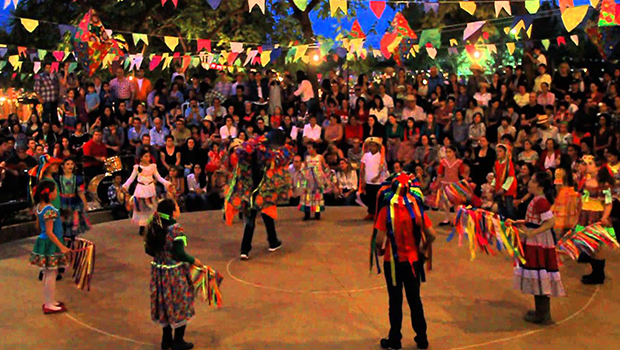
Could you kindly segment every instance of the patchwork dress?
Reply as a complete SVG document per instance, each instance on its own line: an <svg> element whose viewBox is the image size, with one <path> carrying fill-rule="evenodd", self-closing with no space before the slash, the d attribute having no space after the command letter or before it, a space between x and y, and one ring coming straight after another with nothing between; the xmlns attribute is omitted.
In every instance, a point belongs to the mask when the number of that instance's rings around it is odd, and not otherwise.
<svg viewBox="0 0 620 350"><path fill-rule="evenodd" d="M60 242L63 242L63 224L58 210L51 205L47 205L40 210L36 208L37 219L41 233L35 243L30 259L30 263L43 269L57 269L61 267L66 267L68 262L66 257L54 243L48 238L48 234L54 234ZM53 221L53 232L46 232L46 221Z"/></svg>
<svg viewBox="0 0 620 350"><path fill-rule="evenodd" d="M304 193L301 195L299 209L303 212L318 213L325 210L323 194L327 187L328 178L323 170L319 155L312 157L308 155L305 162L305 166L302 171L303 177L303 182L300 187L304 189Z"/></svg>
<svg viewBox="0 0 620 350"><path fill-rule="evenodd" d="M558 259L555 248L556 240L554 232L551 229L541 233L534 237L523 238L523 242L524 255L526 262L515 267L514 272L514 285L516 289L520 289L524 294L541 295L556 297L565 295L558 266ZM544 196L535 196L528 206L525 220L527 228L538 228L545 221L553 218L553 214L551 210L551 205Z"/></svg>
<svg viewBox="0 0 620 350"><path fill-rule="evenodd" d="M163 250L155 256L152 262L150 287L151 295L151 317L154 322L164 327L169 325L173 328L183 327L195 315L194 302L195 293L190 272L190 263L178 261L174 257L174 245L175 241L181 241L186 245L186 237L182 227L178 224L174 224L169 226Z"/></svg>
<svg viewBox="0 0 620 350"><path fill-rule="evenodd" d="M74 175L68 178L63 175L58 178L60 193L59 191L61 215L62 214L64 237L73 238L77 235L90 230L91 226L89 219L85 211L85 206L78 194L80 192L84 192L85 186L82 177Z"/></svg>
<svg viewBox="0 0 620 350"><path fill-rule="evenodd" d="M459 176L464 175L465 169L462 160L456 159L451 163L445 158L441 160L437 170L437 175L443 175L443 180L434 184L436 191L433 195L427 197L427 205L437 208L446 209L467 203L472 194L471 188L468 182L464 180L459 180Z"/></svg>
<svg viewBox="0 0 620 350"><path fill-rule="evenodd" d="M156 205L156 198L157 194L155 184L155 179L161 183L167 188L170 186L170 182L161 177L157 170L157 164L151 164L146 167L138 164L134 166L133 172L123 186L124 190L128 190L130 186L137 177L137 182L138 182L131 200L133 208L132 222L141 226L146 226L149 219L155 211Z"/></svg>

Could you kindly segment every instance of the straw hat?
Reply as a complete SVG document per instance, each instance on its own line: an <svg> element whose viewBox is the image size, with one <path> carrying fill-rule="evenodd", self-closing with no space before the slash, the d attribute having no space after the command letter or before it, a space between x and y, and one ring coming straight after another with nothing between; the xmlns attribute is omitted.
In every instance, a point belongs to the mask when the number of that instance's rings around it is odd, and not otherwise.
<svg viewBox="0 0 620 350"><path fill-rule="evenodd" d="M369 143L375 143L379 146L383 145L382 144L382 139L378 137L369 137L364 141L364 145L367 145Z"/></svg>
<svg viewBox="0 0 620 350"><path fill-rule="evenodd" d="M474 70L477 70L483 72L484 70L482 66L479 63L475 62L470 65L470 69L473 73Z"/></svg>
<svg viewBox="0 0 620 350"><path fill-rule="evenodd" d="M233 139L229 146L229 151L234 149L239 146L244 142L238 138L234 138L236 139Z"/></svg>
<svg viewBox="0 0 620 350"><path fill-rule="evenodd" d="M414 102L416 101L416 97L414 95L410 94L411 95L407 95L405 99L406 102Z"/></svg>
<svg viewBox="0 0 620 350"><path fill-rule="evenodd" d="M547 115L538 115L537 118L537 124L539 125L548 123L549 119Z"/></svg>

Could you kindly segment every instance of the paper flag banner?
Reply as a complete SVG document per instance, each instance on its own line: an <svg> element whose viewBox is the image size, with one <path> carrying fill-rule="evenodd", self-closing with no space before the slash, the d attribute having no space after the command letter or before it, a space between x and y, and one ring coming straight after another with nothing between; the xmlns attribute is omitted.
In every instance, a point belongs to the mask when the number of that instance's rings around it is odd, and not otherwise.
<svg viewBox="0 0 620 350"><path fill-rule="evenodd" d="M579 46L579 39L578 35L574 34L576 35L571 35L570 38L575 44L577 46Z"/></svg>
<svg viewBox="0 0 620 350"><path fill-rule="evenodd" d="M476 51L476 46L472 45L466 45L465 47L466 51L469 55L473 57Z"/></svg>
<svg viewBox="0 0 620 350"><path fill-rule="evenodd" d="M5 0L4 3L4 9L7 9L10 4L13 3L14 8L17 9L18 1L20 0Z"/></svg>
<svg viewBox="0 0 620 350"><path fill-rule="evenodd" d="M136 47L141 40L145 45L149 46L148 36L147 34L133 33L132 32L133 42L134 40L134 44Z"/></svg>
<svg viewBox="0 0 620 350"><path fill-rule="evenodd" d="M451 47L449 48L448 49L448 54L451 55L458 55L458 49L455 47Z"/></svg>
<svg viewBox="0 0 620 350"><path fill-rule="evenodd" d="M495 5L494 3L495 9L495 13L496 17L499 17L499 15L502 10L502 9L506 11L509 16L513 15L512 14L511 11L510 2L508 1L495 1Z"/></svg>
<svg viewBox="0 0 620 350"><path fill-rule="evenodd" d="M189 55L184 55L182 61L182 71L185 72L189 66L191 62L192 57Z"/></svg>
<svg viewBox="0 0 620 350"><path fill-rule="evenodd" d="M40 71L41 67L41 62L37 61L38 62L34 62L33 71L36 74Z"/></svg>
<svg viewBox="0 0 620 350"><path fill-rule="evenodd" d="M47 50L38 49L37 52L38 52L38 56L40 60L44 60L47 54Z"/></svg>
<svg viewBox="0 0 620 350"><path fill-rule="evenodd" d="M161 69L164 70L169 68L171 63L173 59L173 57L166 57L164 60L164 62Z"/></svg>
<svg viewBox="0 0 620 350"><path fill-rule="evenodd" d="M389 48L394 42L398 41L398 44L400 38L397 33L385 33L380 42L380 50L383 55L386 59L390 58L392 54Z"/></svg>
<svg viewBox="0 0 620 350"><path fill-rule="evenodd" d="M143 58L145 58L141 55L130 55L130 65L129 70L139 70L143 61Z"/></svg>
<svg viewBox="0 0 620 350"><path fill-rule="evenodd" d="M6 54L8 50L5 46L4 47L0 47L0 57L4 57Z"/></svg>
<svg viewBox="0 0 620 350"><path fill-rule="evenodd" d="M252 50L248 49L248 51L246 55L246 59L243 65L243 66L247 66L257 55L258 54L258 50Z"/></svg>
<svg viewBox="0 0 620 350"><path fill-rule="evenodd" d="M230 42L231 50L234 53L241 53L243 50L243 43L239 42Z"/></svg>
<svg viewBox="0 0 620 350"><path fill-rule="evenodd" d="M373 13L377 18L378 19L380 19L385 9L386 5L386 1L381 1L371 0L370 3L370 7Z"/></svg>
<svg viewBox="0 0 620 350"><path fill-rule="evenodd" d="M64 52L60 51L54 51L53 54L54 58L59 62L63 60L64 56Z"/></svg>
<svg viewBox="0 0 620 350"><path fill-rule="evenodd" d="M61 38L62 37L63 37L66 32L70 32L71 33L71 37L72 39L75 35L77 30L75 26L69 25L59 24L58 26Z"/></svg>
<svg viewBox="0 0 620 350"><path fill-rule="evenodd" d="M298 45L295 54L294 60L295 62L297 61L305 55L308 48L308 45Z"/></svg>
<svg viewBox="0 0 620 350"><path fill-rule="evenodd" d="M352 38L362 38L360 39L366 38L366 36L361 27L361 26L356 18L353 24L351 29L349 33L349 36Z"/></svg>
<svg viewBox="0 0 620 350"><path fill-rule="evenodd" d="M203 49L204 49L209 52L211 52L211 40L205 39L198 39L197 42L197 51L199 52Z"/></svg>
<svg viewBox="0 0 620 350"><path fill-rule="evenodd" d="M149 65L149 70L152 71L161 63L162 58L163 57L159 55L155 55L151 57Z"/></svg>
<svg viewBox="0 0 620 350"><path fill-rule="evenodd" d="M426 47L426 50L430 58L431 57L432 59L436 59L435 58L437 54L437 49L433 47Z"/></svg>
<svg viewBox="0 0 620 350"><path fill-rule="evenodd" d="M603 0L601 5L598 26L611 26L618 25L619 14L618 7L615 3L614 0Z"/></svg>
<svg viewBox="0 0 620 350"><path fill-rule="evenodd" d="M174 51L177 46L179 42L179 38L177 37L175 37L165 36L164 39L165 42L168 47L171 51Z"/></svg>
<svg viewBox="0 0 620 350"><path fill-rule="evenodd" d="M10 55L8 59L9 62L13 68L13 70L17 71L21 70L21 67L22 63L19 59L19 56L17 55Z"/></svg>
<svg viewBox="0 0 620 350"><path fill-rule="evenodd" d="M239 53L235 53L231 52L232 53L229 53L226 59L227 64L229 65L233 65L233 64L238 57L239 55Z"/></svg>
<svg viewBox="0 0 620 350"><path fill-rule="evenodd" d="M438 13L439 3L425 2L424 5L424 12L427 13L432 10L434 13Z"/></svg>
<svg viewBox="0 0 620 350"><path fill-rule="evenodd" d="M438 48L440 48L441 44L441 36L439 27L434 29L429 29L423 30L419 40L418 45L422 46L428 43L430 43L433 47Z"/></svg>
<svg viewBox="0 0 620 350"><path fill-rule="evenodd" d="M473 15L477 7L476 3L472 1L460 1L459 4L461 9L462 9L471 15Z"/></svg>
<svg viewBox="0 0 620 350"><path fill-rule="evenodd" d="M178 0L171 0L175 7L176 8L178 4ZM168 0L161 0L162 6L164 6L167 1Z"/></svg>
<svg viewBox="0 0 620 350"><path fill-rule="evenodd" d="M559 46L563 45L566 45L566 42L564 37L561 36L557 38L557 45Z"/></svg>
<svg viewBox="0 0 620 350"><path fill-rule="evenodd" d="M458 44L457 40L455 38L451 38L449 42L450 44L450 46L457 46Z"/></svg>
<svg viewBox="0 0 620 350"><path fill-rule="evenodd" d="M30 53L29 58L30 56L30 61L33 62L38 58L38 56L36 52L32 52L34 53Z"/></svg>
<svg viewBox="0 0 620 350"><path fill-rule="evenodd" d="M207 0L207 3L212 7L210 8L214 9L214 10L218 8L221 2L221 0Z"/></svg>
<svg viewBox="0 0 620 350"><path fill-rule="evenodd" d="M330 0L330 12L332 17L335 17L338 12L339 8L340 9L346 17L347 14L347 10L348 12L347 5L347 0Z"/></svg>
<svg viewBox="0 0 620 350"><path fill-rule="evenodd" d="M308 2L308 0L295 0L293 1L296 7L303 12L307 8Z"/></svg>
<svg viewBox="0 0 620 350"><path fill-rule="evenodd" d="M528 12L528 13L533 14L537 13L540 7L540 0L525 0L525 7Z"/></svg>
<svg viewBox="0 0 620 350"><path fill-rule="evenodd" d="M601 0L590 0L590 3L593 8L596 8L600 1Z"/></svg>
<svg viewBox="0 0 620 350"><path fill-rule="evenodd" d="M574 7L574 3L573 0L559 0L559 8L562 14L567 8L572 8Z"/></svg>
<svg viewBox="0 0 620 350"><path fill-rule="evenodd" d="M27 49L28 48L19 46L17 47L18 51L18 56L22 56L26 57L26 53Z"/></svg>
<svg viewBox="0 0 620 350"><path fill-rule="evenodd" d="M417 36L410 26L408 22L404 16L399 11L395 16L391 24L392 28L392 32L395 32L403 36L415 39L417 38Z"/></svg>
<svg viewBox="0 0 620 350"><path fill-rule="evenodd" d="M2 60L1 62L0 60L0 70L1 72L6 65L7 63L7 61Z"/></svg>
<svg viewBox="0 0 620 350"><path fill-rule="evenodd" d="M20 19L21 23L27 31L31 33L38 27L39 23L39 21L32 19L22 18Z"/></svg>
<svg viewBox="0 0 620 350"><path fill-rule="evenodd" d="M267 50L266 50L262 52L260 57L262 66L265 67L271 61L270 56L271 58L271 51Z"/></svg>
<svg viewBox="0 0 620 350"><path fill-rule="evenodd" d="M564 11L561 15L562 21L567 31L570 32L578 26L583 20L588 10L589 5L582 5L582 6L567 8Z"/></svg>
<svg viewBox="0 0 620 350"><path fill-rule="evenodd" d="M515 43L509 42L510 43L506 43L506 45L510 55L512 55L514 53L515 49Z"/></svg>
<svg viewBox="0 0 620 350"><path fill-rule="evenodd" d="M77 68L78 64L77 62L72 62L69 64L68 71L70 73L72 73Z"/></svg>
<svg viewBox="0 0 620 350"><path fill-rule="evenodd" d="M483 21L476 21L478 22L473 22L467 23L467 26L463 34L463 41L467 40L470 36L480 29L487 22Z"/></svg>
<svg viewBox="0 0 620 350"><path fill-rule="evenodd" d="M541 42L542 44L545 48L545 50L549 50L548 49L550 45L550 40L548 39L542 39Z"/></svg>
<svg viewBox="0 0 620 350"><path fill-rule="evenodd" d="M251 12L254 7L257 6L258 6L263 14L265 14L265 0L248 0L248 11Z"/></svg>
<svg viewBox="0 0 620 350"><path fill-rule="evenodd" d="M201 62L199 57L192 57L191 62L191 66L194 68L198 67L200 65L200 61Z"/></svg>
<svg viewBox="0 0 620 350"><path fill-rule="evenodd" d="M488 51L493 53L497 54L497 49L495 44L491 44L487 45L487 47Z"/></svg>

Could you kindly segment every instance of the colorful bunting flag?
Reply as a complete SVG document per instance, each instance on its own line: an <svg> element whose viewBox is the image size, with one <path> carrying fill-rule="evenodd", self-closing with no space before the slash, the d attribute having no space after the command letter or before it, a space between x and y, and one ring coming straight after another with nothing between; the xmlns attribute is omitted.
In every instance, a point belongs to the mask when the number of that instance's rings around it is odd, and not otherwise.
<svg viewBox="0 0 620 350"><path fill-rule="evenodd" d="M27 49L28 48L19 46L17 48L18 52L18 56L23 57L21 56L26 57L26 53Z"/></svg>
<svg viewBox="0 0 620 350"><path fill-rule="evenodd" d="M451 55L458 55L458 49L455 47L449 47L448 50L448 54Z"/></svg>
<svg viewBox="0 0 620 350"><path fill-rule="evenodd" d="M234 53L241 53L243 50L243 43L239 42L230 42L231 50Z"/></svg>
<svg viewBox="0 0 620 350"><path fill-rule="evenodd" d="M449 40L450 46L457 46L458 44L457 40L454 38L452 38Z"/></svg>
<svg viewBox="0 0 620 350"><path fill-rule="evenodd" d="M480 29L487 22L485 21L476 21L478 22L473 22L467 23L467 25L464 31L463 36L463 41L467 40L470 36Z"/></svg>
<svg viewBox="0 0 620 350"><path fill-rule="evenodd" d="M0 57L4 57L6 54L8 50L6 46L7 45L0 45Z"/></svg>
<svg viewBox="0 0 620 350"><path fill-rule="evenodd" d="M40 71L41 67L41 63L40 61L36 61L35 63L34 61L33 70L34 74L36 74Z"/></svg>
<svg viewBox="0 0 620 350"><path fill-rule="evenodd" d="M528 12L528 13L533 14L537 13L540 7L540 0L525 0L525 7Z"/></svg>
<svg viewBox="0 0 620 350"><path fill-rule="evenodd" d="M557 45L559 46L566 45L566 42L564 37L561 36L557 38Z"/></svg>
<svg viewBox="0 0 620 350"><path fill-rule="evenodd" d="M214 9L214 10L218 8L221 2L221 0L207 0L207 3L212 7L210 8Z"/></svg>
<svg viewBox="0 0 620 350"><path fill-rule="evenodd" d="M400 41L401 37L396 33L385 33L380 42L380 50L386 59L389 59L392 55L390 48L393 44L395 42L400 43Z"/></svg>
<svg viewBox="0 0 620 350"><path fill-rule="evenodd" d="M205 50L208 52L211 52L211 40L207 39L198 39L197 42L197 51L199 52L204 49Z"/></svg>
<svg viewBox="0 0 620 350"><path fill-rule="evenodd" d="M506 44L507 48L510 55L512 55L514 53L515 49L515 43L511 42L507 43Z"/></svg>
<svg viewBox="0 0 620 350"><path fill-rule="evenodd" d="M332 17L335 17L338 12L338 10L341 10L346 17L348 11L347 4L347 0L330 0L330 12Z"/></svg>
<svg viewBox="0 0 620 350"><path fill-rule="evenodd" d="M63 59L65 54L63 51L54 51L52 54L55 59L60 62L64 60Z"/></svg>
<svg viewBox="0 0 620 350"><path fill-rule="evenodd" d="M487 50L492 53L497 54L497 48L495 44L488 44L487 46Z"/></svg>
<svg viewBox="0 0 620 350"><path fill-rule="evenodd" d="M545 47L545 50L549 50L548 49L550 45L550 40L548 39L542 39L541 41L543 46Z"/></svg>
<svg viewBox="0 0 620 350"><path fill-rule="evenodd" d="M164 40L170 51L174 51L177 46L179 43L179 39L178 37L164 36Z"/></svg>
<svg viewBox="0 0 620 350"><path fill-rule="evenodd" d="M71 62L69 65L68 69L68 73L70 73L74 72L78 65L78 63L76 62Z"/></svg>
<svg viewBox="0 0 620 350"><path fill-rule="evenodd" d="M248 11L251 12L254 7L257 6L258 6L263 14L265 14L265 0L248 0Z"/></svg>
<svg viewBox="0 0 620 350"><path fill-rule="evenodd" d="M267 50L266 50L261 53L260 58L262 66L264 67L270 62L271 58L271 51Z"/></svg>
<svg viewBox="0 0 620 350"><path fill-rule="evenodd" d="M425 2L424 5L424 12L427 13L430 11L433 11L434 13L438 13L439 3L435 2Z"/></svg>
<svg viewBox="0 0 620 350"><path fill-rule="evenodd" d="M476 3L473 1L460 1L459 4L461 9L462 9L468 13L473 16L477 7Z"/></svg>
<svg viewBox="0 0 620 350"><path fill-rule="evenodd" d="M307 8L308 2L308 0L293 0L294 3L297 8L303 12Z"/></svg>
<svg viewBox="0 0 620 350"><path fill-rule="evenodd" d="M295 62L304 57L308 48L308 45L298 45L296 48L294 59Z"/></svg>
<svg viewBox="0 0 620 350"><path fill-rule="evenodd" d="M438 48L440 48L441 44L441 36L439 27L434 29L429 29L423 30L419 40L418 45L422 46L428 43L430 43L433 47Z"/></svg>
<svg viewBox="0 0 620 350"><path fill-rule="evenodd" d="M391 24L392 29L391 31L401 35L410 38L415 39L418 37L415 33L411 28L408 22L402 14L402 13L398 12L395 16Z"/></svg>
<svg viewBox="0 0 620 350"><path fill-rule="evenodd" d="M38 27L39 23L39 21L33 19L21 18L20 19L21 23L26 30L31 33Z"/></svg>
<svg viewBox="0 0 620 350"><path fill-rule="evenodd" d="M597 5L599 4L600 0L590 0L590 3L591 7L592 7L596 9Z"/></svg>
<svg viewBox="0 0 620 350"><path fill-rule="evenodd" d="M75 35L76 31L76 27L75 27L71 25L59 24L58 26L61 38L62 37L63 37L65 33L70 32L72 39Z"/></svg>
<svg viewBox="0 0 620 350"><path fill-rule="evenodd" d="M589 5L582 5L582 6L567 8L564 11L561 15L562 21L567 31L570 32L578 26L583 20L588 10Z"/></svg>
<svg viewBox="0 0 620 350"><path fill-rule="evenodd" d="M12 3L15 9L17 9L18 1L20 0L5 0L3 9L5 9L6 10L11 3Z"/></svg>
<svg viewBox="0 0 620 350"><path fill-rule="evenodd" d="M579 39L578 35L574 34L576 35L571 35L570 38L575 44L577 46L579 46Z"/></svg>
<svg viewBox="0 0 620 350"><path fill-rule="evenodd" d="M171 0L175 7L176 8L178 4L178 0ZM168 0L161 0L161 3L163 7Z"/></svg>
<svg viewBox="0 0 620 350"><path fill-rule="evenodd" d="M132 33L132 37L134 42L134 44L136 47L141 40L145 45L149 45L148 35L146 34L136 33Z"/></svg>
<svg viewBox="0 0 620 350"><path fill-rule="evenodd" d="M13 68L14 71L20 71L22 66L22 61L20 61L19 56L20 55L10 55L8 59L9 62Z"/></svg>
<svg viewBox="0 0 620 350"><path fill-rule="evenodd" d="M351 29L349 33L349 37L354 38L366 38L366 36L362 29L360 24L357 19L356 19L353 24Z"/></svg>
<svg viewBox="0 0 620 350"><path fill-rule="evenodd" d="M6 65L7 63L7 61L3 60L1 61L0 62L0 70L1 72Z"/></svg>
<svg viewBox="0 0 620 350"><path fill-rule="evenodd" d="M600 26L612 26L617 25L618 17L617 9L618 7L613 0L603 0L601 6L598 24Z"/></svg>
<svg viewBox="0 0 620 350"><path fill-rule="evenodd" d="M374 15L379 19L381 18L386 6L386 1L370 0L370 7Z"/></svg>
<svg viewBox="0 0 620 350"><path fill-rule="evenodd" d="M562 14L567 8L573 8L574 6L573 0L559 0L559 8Z"/></svg>
<svg viewBox="0 0 620 350"><path fill-rule="evenodd" d="M499 15L503 8L506 12L509 16L512 16L511 8L510 3L509 1L495 1L494 5L495 9L495 13L496 17L499 17Z"/></svg>
<svg viewBox="0 0 620 350"><path fill-rule="evenodd" d="M150 57L149 70L152 71L157 68L157 66L161 63L162 57L163 56L157 55L153 55Z"/></svg>
<svg viewBox="0 0 620 350"><path fill-rule="evenodd" d="M437 54L437 49L434 47L426 47L427 54L432 58L430 59L435 59L435 58Z"/></svg>

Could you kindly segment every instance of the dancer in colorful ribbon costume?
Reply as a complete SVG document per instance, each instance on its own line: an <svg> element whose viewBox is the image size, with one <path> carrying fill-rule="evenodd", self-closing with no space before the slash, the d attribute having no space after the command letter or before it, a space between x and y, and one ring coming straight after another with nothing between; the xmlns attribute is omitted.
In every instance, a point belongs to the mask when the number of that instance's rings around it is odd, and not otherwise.
<svg viewBox="0 0 620 350"><path fill-rule="evenodd" d="M157 204L157 211L153 214L152 219L148 226L145 239L145 252L153 257L151 272L150 290L151 294L151 317L153 321L163 327L161 349L170 349L177 350L193 348L193 344L184 341L184 336L187 323L195 315L194 304L195 291L190 266L203 267L201 261L185 253L184 246L188 243L182 227L176 221L180 215L179 207L173 199L166 199Z"/></svg>
<svg viewBox="0 0 620 350"><path fill-rule="evenodd" d="M579 216L579 194L575 190L575 185L571 168L572 161L570 157L565 154L556 159L556 164L560 163L554 174L554 184L556 188L556 195L552 210L554 214L555 222L555 230L562 236L569 230L573 228L577 223Z"/></svg>
<svg viewBox="0 0 620 350"><path fill-rule="evenodd" d="M255 228L256 216L260 213L265 224L270 252L274 252L282 247L282 242L278 239L274 221L277 217L277 204L288 202L291 183L289 173L286 168L293 155L289 145L284 145L285 137L281 130L273 130L268 134L269 138L258 135L237 147L235 152L238 158L236 167L227 192L224 207L226 224L231 225L236 212L242 211L245 221L244 234L241 246L240 259L247 260L252 247L252 240Z"/></svg>
<svg viewBox="0 0 620 350"><path fill-rule="evenodd" d="M317 154L316 144L312 142L307 142L307 154L302 171L303 177L302 184L297 185L305 190L301 196L299 208L304 214L304 221L309 220L311 213L314 213L315 219L320 221L321 212L325 210L323 194L331 183L326 174L329 169L322 155Z"/></svg>
<svg viewBox="0 0 620 350"><path fill-rule="evenodd" d="M131 202L133 208L132 223L139 225L140 229L139 234L144 236L144 231L148 221L155 209L156 205L156 194L155 179L164 185L167 189L171 187L171 183L161 177L157 170L157 165L151 162L151 155L146 147L139 153L139 164L134 166L132 174L123 185L123 188L126 192L137 177L137 184Z"/></svg>
<svg viewBox="0 0 620 350"><path fill-rule="evenodd" d="M500 214L511 219L515 218L514 198L517 193L517 184L514 165L510 156L511 152L509 146L502 144L498 144L496 148L497 150L497 159L494 166L495 181L495 200L498 204Z"/></svg>
<svg viewBox="0 0 620 350"><path fill-rule="evenodd" d="M446 157L442 159L437 169L438 178L436 184L437 188L436 193L431 196L434 201L432 205L445 211L445 220L438 225L443 226L450 225L450 208L454 208L456 213L456 208L461 205L466 204L471 198L473 192L468 181L459 179L465 176L465 167L462 160L456 157L457 149L455 146L451 145L446 148Z"/></svg>
<svg viewBox="0 0 620 350"><path fill-rule="evenodd" d="M612 193L615 183L612 172L606 165L597 167L594 157L590 155L587 155L582 158L586 165L587 169L587 174L586 179L582 193L582 206L578 224L574 229L577 233L585 230L590 225L599 223L608 231L611 236L615 238L615 233L611 224L610 216L612 209L613 197ZM579 262L589 262L592 268L592 273L588 275L584 275L581 280L583 284L600 284L604 283L605 277L605 254L604 250L598 249L589 257L586 255L580 256Z"/></svg>
<svg viewBox="0 0 620 350"><path fill-rule="evenodd" d="M431 222L424 212L423 205L423 196L417 179L412 175L403 172L392 176L385 181L377 196L377 206L378 214L375 221L375 229L371 241L370 267L376 262L378 271L380 274L379 256L384 255L384 268L389 297L390 332L387 338L381 339L380 344L383 349L401 349L401 339L403 290L404 286L410 308L413 328L416 333L415 341L419 349L428 349L427 328L422 303L420 297L420 284L425 281L423 263L429 258L428 267L430 267L431 244L436 237Z"/></svg>
<svg viewBox="0 0 620 350"><path fill-rule="evenodd" d="M551 177L547 173L539 172L530 180L528 190L534 197L528 206L524 223L514 222L520 225L525 262L520 262L514 271L514 286L525 294L533 294L535 298L535 310L527 312L525 316L525 321L540 324L553 324L550 311L550 297L564 296L564 290L561 280L555 246L556 238L553 229L555 222L551 207L554 197L554 191Z"/></svg>

